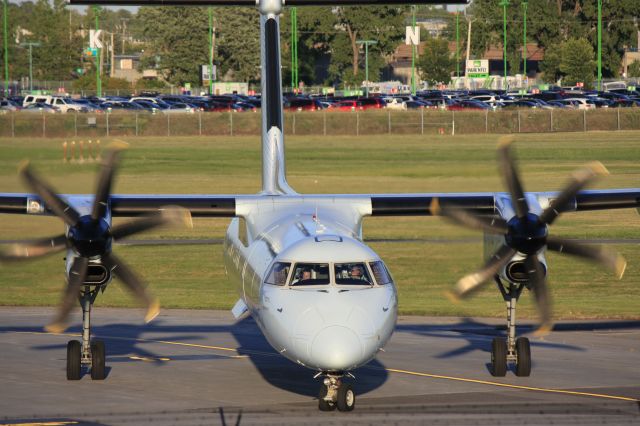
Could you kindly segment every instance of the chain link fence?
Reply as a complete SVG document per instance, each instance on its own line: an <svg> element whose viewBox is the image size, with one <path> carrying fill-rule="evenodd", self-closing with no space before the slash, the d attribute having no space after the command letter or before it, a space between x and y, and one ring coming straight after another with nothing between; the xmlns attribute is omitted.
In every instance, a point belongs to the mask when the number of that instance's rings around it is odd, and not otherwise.
<svg viewBox="0 0 640 426"><path fill-rule="evenodd" d="M640 130L640 108L620 108L614 109L580 110L521 110L499 111L443 111L423 110L409 111L375 110L352 112L319 111L315 112L291 112L285 114L285 133L295 135L326 135L428 134L529 133ZM259 135L261 127L261 114L253 112L211 112L158 114L121 112L95 114L89 113L73 113L61 114L22 112L8 112L0 115L0 137L37 137L80 138L143 136L180 136Z"/></svg>

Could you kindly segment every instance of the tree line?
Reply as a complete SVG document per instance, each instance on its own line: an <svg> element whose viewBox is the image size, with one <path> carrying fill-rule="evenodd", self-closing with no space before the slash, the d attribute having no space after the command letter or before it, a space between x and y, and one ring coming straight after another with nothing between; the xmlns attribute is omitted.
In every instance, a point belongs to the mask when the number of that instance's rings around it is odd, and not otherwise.
<svg viewBox="0 0 640 426"><path fill-rule="evenodd" d="M115 54L141 54L141 68L156 68L170 85L199 84L199 66L209 62L209 15L207 7L140 7L137 11L88 8L84 13L69 7L64 0L39 0L8 4L10 77L14 79L29 75L29 57L25 42L37 42L41 45L33 48L33 72L35 80L65 80L78 79L91 86L97 61L82 55L88 43L88 30L95 27L96 14L105 40L113 33ZM376 44L369 46L369 80L379 80L397 47L404 42L405 26L411 23L411 7L381 6L332 7L298 7L297 17L299 80L308 85L359 85L364 79L364 49L358 40L375 40ZM541 65L546 80L590 81L594 79L597 42L597 0L530 0L527 5L527 39L545 49L545 59ZM422 77L431 82L447 82L456 68L456 56L448 47L459 36L460 44L459 59L464 60L468 25L471 20L471 58L480 58L490 45L502 47L503 9L500 0L474 0L459 20L459 30L456 34L456 16L436 7L421 6L414 9L418 19L437 18L447 25L438 38L432 37L423 29L420 35L426 46L418 61ZM219 80L257 82L260 74L258 14L252 8L221 7L213 9L215 33L215 62ZM638 19L640 15L640 2L636 0L603 0L602 66L604 78L619 76L622 55L626 49L638 49ZM522 73L523 15L523 0L510 0L507 9L507 61L510 74ZM281 16L283 83L288 84L291 65L289 8Z"/></svg>

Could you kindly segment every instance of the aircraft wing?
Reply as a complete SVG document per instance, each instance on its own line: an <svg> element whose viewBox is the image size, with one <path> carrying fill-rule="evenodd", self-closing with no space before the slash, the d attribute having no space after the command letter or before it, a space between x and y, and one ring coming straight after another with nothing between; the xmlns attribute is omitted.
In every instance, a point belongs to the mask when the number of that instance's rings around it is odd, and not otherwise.
<svg viewBox="0 0 640 426"><path fill-rule="evenodd" d="M236 205L259 199L269 198L293 201L329 200L346 202L355 201L371 203L370 216L432 216L431 208L433 201L437 198L439 203L463 208L481 215L491 215L495 213L496 198L509 196L501 192L473 193L362 194L306 194L271 196L252 194L165 195L159 194L111 195L109 199L112 216L136 216L155 211L165 206L171 205L185 208L195 217L234 217L237 213ZM629 208L640 208L640 188L592 190L579 191L572 203L568 202L562 211L582 211ZM37 195L28 193L0 193L0 213L25 214L51 214L50 210ZM557 196L558 192L527 192L528 196L536 196L544 207ZM86 198L88 202L93 201L93 195L68 195L64 197L75 197Z"/></svg>
<svg viewBox="0 0 640 426"><path fill-rule="evenodd" d="M508 197L507 193L496 193L462 193L418 194L371 194L372 216L417 216L432 215L431 208L434 198L438 198L438 202L464 208L479 214L494 214L496 198L501 196ZM640 188L629 188L627 189L589 190L579 191L574 200L565 206L561 211L581 211L615 209L632 208L640 208ZM557 197L558 192L526 192L531 196L537 197L543 205L547 205Z"/></svg>
<svg viewBox="0 0 640 426"><path fill-rule="evenodd" d="M146 195L113 195L109 197L109 202L112 216L135 216L156 211L162 207L170 205L182 207L190 211L191 215L195 217L234 217L236 213L236 200L245 197L253 197L246 195L165 195L152 194ZM0 213L27 214L52 214L51 210L43 203L38 195L26 193L0 193ZM89 201L93 201L93 195L67 195L63 198L85 198Z"/></svg>

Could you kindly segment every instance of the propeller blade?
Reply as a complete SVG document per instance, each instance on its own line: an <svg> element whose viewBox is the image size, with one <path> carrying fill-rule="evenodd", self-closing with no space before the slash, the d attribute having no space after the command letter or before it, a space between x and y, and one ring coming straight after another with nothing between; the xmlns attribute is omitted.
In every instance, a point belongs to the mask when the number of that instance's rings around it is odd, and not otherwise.
<svg viewBox="0 0 640 426"><path fill-rule="evenodd" d="M499 163L503 172L505 181L510 194L512 203L515 209L516 214L518 218L524 218L530 210L525 197L523 188L520 181L515 161L512 156L510 149L514 139L512 136L501 137L498 146L498 155Z"/></svg>
<svg viewBox="0 0 640 426"><path fill-rule="evenodd" d="M574 200L577 193L596 177L608 174L608 171L601 162L594 162L586 165L585 167L574 172L570 181L548 208L544 210L540 217L541 222L551 225L570 201Z"/></svg>
<svg viewBox="0 0 640 426"><path fill-rule="evenodd" d="M478 288L497 274L499 270L507 264L512 257L516 254L516 250L503 244L488 261L482 269L474 273L467 275L459 280L452 291L445 294L453 301L457 301L461 298L466 296Z"/></svg>
<svg viewBox="0 0 640 426"><path fill-rule="evenodd" d="M67 240L66 236L63 234L52 238L45 238L37 240L15 243L8 246L6 250L0 250L0 261L13 261L26 260L44 256L64 250L66 247Z"/></svg>
<svg viewBox="0 0 640 426"><path fill-rule="evenodd" d="M471 213L463 208L458 208L448 205L440 205L438 198L433 198L430 207L431 215L440 215L445 217L458 224L474 230L482 230L491 234L502 235L507 233L508 229L507 222L501 218L495 217L484 217L475 215Z"/></svg>
<svg viewBox="0 0 640 426"><path fill-rule="evenodd" d="M19 172L27 185L41 197L45 204L49 208L68 225L72 226L76 225L80 217L79 213L57 195L57 193L41 178L31 169L28 161L24 161L19 167Z"/></svg>
<svg viewBox="0 0 640 426"><path fill-rule="evenodd" d="M147 311L145 315L145 322L149 322L155 318L159 313L160 306L158 300L151 296L142 282L129 266L111 252L102 257L103 264L113 272L123 283L132 294L146 307Z"/></svg>
<svg viewBox="0 0 640 426"><path fill-rule="evenodd" d="M618 279L621 279L624 274L626 267L626 260L619 254L600 245L593 245L561 238L553 237L547 237L547 249L561 253L564 253L579 257L596 262L612 270Z"/></svg>
<svg viewBox="0 0 640 426"><path fill-rule="evenodd" d="M117 226L112 229L111 233L114 239L119 239L160 226L167 224L183 225L189 228L193 227L191 216L188 210L180 207L168 206L158 211L142 217L136 220L123 224Z"/></svg>
<svg viewBox="0 0 640 426"><path fill-rule="evenodd" d="M109 145L109 150L103 163L97 185L96 194L91 215L93 220L97 220L101 218L105 215L110 194L114 175L118 164L119 157L121 152L128 147L128 143L121 141L115 141Z"/></svg>
<svg viewBox="0 0 640 426"><path fill-rule="evenodd" d="M56 316L53 321L44 328L51 333L62 333L67 327L67 320L70 312L79 295L83 283L87 274L89 259L84 257L76 257L70 269L68 279L68 283Z"/></svg>
<svg viewBox="0 0 640 426"><path fill-rule="evenodd" d="M551 331L553 326L552 314L550 296L545 275L544 268L535 254L527 256L525 262L528 278L528 286L533 292L540 318L540 324L538 328L535 332L536 335L544 335Z"/></svg>

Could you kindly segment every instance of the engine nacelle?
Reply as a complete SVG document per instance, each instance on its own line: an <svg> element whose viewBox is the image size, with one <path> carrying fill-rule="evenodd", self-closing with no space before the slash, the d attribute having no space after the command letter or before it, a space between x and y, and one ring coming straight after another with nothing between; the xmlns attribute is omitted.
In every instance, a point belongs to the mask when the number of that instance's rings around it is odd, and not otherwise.
<svg viewBox="0 0 640 426"><path fill-rule="evenodd" d="M111 271L101 263L100 259L93 259L89 261L87 275L82 285L89 286L100 286L108 284L111 281L112 277ZM73 251L69 250L66 257L66 275L68 277L71 266L74 260L77 255Z"/></svg>
<svg viewBox="0 0 640 426"><path fill-rule="evenodd" d="M508 263L500 274L501 278L507 281L516 284L528 282L528 276L526 266L524 260L524 256L517 254L512 261ZM543 267L544 274L546 277L547 271L546 259L543 254L538 254L538 259Z"/></svg>
<svg viewBox="0 0 640 426"><path fill-rule="evenodd" d="M527 273L525 263L524 264L525 254L517 253L512 259L499 273L500 278L508 282L516 284L527 282ZM485 261L487 261L505 242L504 236L498 235L484 234L484 253ZM543 267L545 276L547 273L547 265L544 253L537 254L539 260Z"/></svg>

